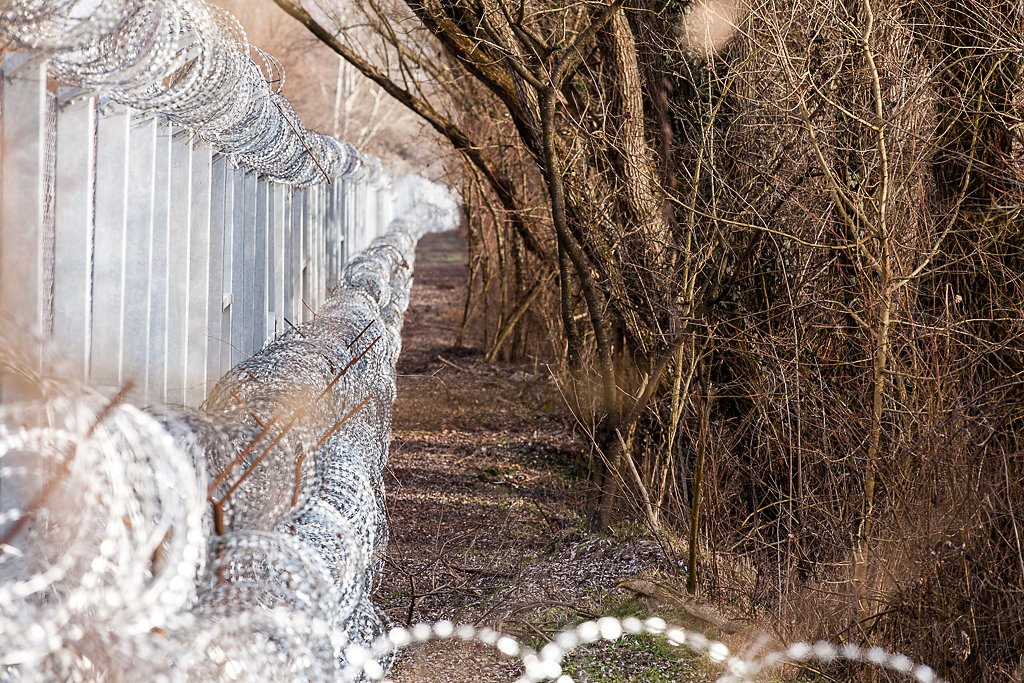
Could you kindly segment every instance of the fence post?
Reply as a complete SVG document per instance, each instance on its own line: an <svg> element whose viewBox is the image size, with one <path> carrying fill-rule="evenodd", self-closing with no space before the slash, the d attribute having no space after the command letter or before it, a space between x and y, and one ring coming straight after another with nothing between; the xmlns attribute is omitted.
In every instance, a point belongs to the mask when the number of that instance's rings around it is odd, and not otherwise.
<svg viewBox="0 0 1024 683"><path fill-rule="evenodd" d="M230 368L234 352L231 345L235 311L234 306L235 232L235 197L239 172L228 163L225 167L225 203L224 208L222 294L221 304L222 308L222 317L220 353L220 361L217 377L222 375Z"/></svg>
<svg viewBox="0 0 1024 683"><path fill-rule="evenodd" d="M287 191L288 210L284 227L284 245L282 290L283 302L282 321L286 327L291 323L295 324L294 305L294 288L295 236L297 217L300 210L297 203L297 197L298 191L293 188L289 187Z"/></svg>
<svg viewBox="0 0 1024 683"><path fill-rule="evenodd" d="M89 362L89 343L91 331L90 306L92 285L90 267L92 253L95 124L96 120L96 97L82 93L78 88L58 88L57 149L55 188L54 278L53 334L61 353L65 356L74 378L83 381L88 378Z"/></svg>
<svg viewBox="0 0 1024 683"><path fill-rule="evenodd" d="M268 181L266 190L267 194L266 249L266 260L264 325L261 331L263 344L273 338L276 312L275 307L274 271L275 267L275 240L276 228L280 211L278 205L279 196L277 192L278 183L273 183Z"/></svg>
<svg viewBox="0 0 1024 683"><path fill-rule="evenodd" d="M312 319L319 305L319 283L321 227L320 185L307 188L311 207L310 216L307 222L307 236L309 240L309 248L307 249L308 289L306 296L307 311Z"/></svg>
<svg viewBox="0 0 1024 683"><path fill-rule="evenodd" d="M302 322L309 321L308 303L311 289L309 278L310 274L310 227L312 207L311 190L307 187L301 191L302 218L300 232L299 285L299 292L298 311Z"/></svg>
<svg viewBox="0 0 1024 683"><path fill-rule="evenodd" d="M353 197L351 181L343 181L340 200L341 206L341 243L342 266L346 265L351 257L354 243L352 212ZM339 269L339 280L342 272Z"/></svg>
<svg viewBox="0 0 1024 683"><path fill-rule="evenodd" d="M321 185L320 192L321 215L320 222L320 280L319 305L326 301L326 295L332 259L332 215L331 206L332 188L326 185Z"/></svg>
<svg viewBox="0 0 1024 683"><path fill-rule="evenodd" d="M344 181L339 181L337 189L338 232L339 246L339 268L337 274L339 281L345 264L348 259L347 254L348 242L349 242L347 229L348 221L347 209L348 183Z"/></svg>
<svg viewBox="0 0 1024 683"><path fill-rule="evenodd" d="M151 283L150 274L151 245L154 235L154 210L157 121L151 115L134 113L130 120L128 176L131 187L131 197L126 203L127 209L124 250L124 290L122 324L121 382L131 381L135 384L131 396L147 399L152 398L148 387L147 358L149 345L150 317L150 297L148 289Z"/></svg>
<svg viewBox="0 0 1024 683"><path fill-rule="evenodd" d="M335 281L338 268L336 227L336 208L335 204L337 183L325 189L325 232L326 258L325 291L332 286Z"/></svg>
<svg viewBox="0 0 1024 683"><path fill-rule="evenodd" d="M352 193L351 200L351 214L352 218L350 230L350 234L353 238L351 255L357 253L361 250L363 244L364 238L363 232L364 228L364 223L361 209L362 205L363 185L363 181L357 181L352 183L351 188Z"/></svg>
<svg viewBox="0 0 1024 683"><path fill-rule="evenodd" d="M292 322L296 325L304 320L305 313L303 304L304 290L304 277L306 241L305 226L308 215L308 205L306 188L296 190L293 194L293 232L292 237L293 245L291 277L293 282Z"/></svg>
<svg viewBox="0 0 1024 683"><path fill-rule="evenodd" d="M344 201L345 195L345 185L342 181L338 181L332 191L334 202L334 216L333 223L335 227L335 243L336 265L334 276L335 283L339 280L345 263L345 205Z"/></svg>
<svg viewBox="0 0 1024 683"><path fill-rule="evenodd" d="M206 396L207 350L209 346L210 292L210 269L212 174L212 148L204 142L197 142L193 145L190 175L190 241L189 248L186 358L184 396L184 401L187 405L198 406Z"/></svg>
<svg viewBox="0 0 1024 683"><path fill-rule="evenodd" d="M394 218L394 209L395 195L392 181L389 177L387 181L381 189L378 196L378 215L381 222L382 232L386 231L388 227Z"/></svg>
<svg viewBox="0 0 1024 683"><path fill-rule="evenodd" d="M188 304L191 227L191 199L192 147L189 130L175 129L172 135L171 156L170 224L167 278L168 287L167 308L167 375L166 398L169 403L184 403L186 382L185 369L187 358L187 330L189 318Z"/></svg>
<svg viewBox="0 0 1024 683"><path fill-rule="evenodd" d="M212 159L211 173L210 224L210 251L209 255L207 364L206 393L210 391L223 373L222 362L225 339L230 337L230 323L229 314L225 309L225 284L226 260L229 256L231 250L225 251L225 245L229 237L228 223L226 213L228 202L228 178L230 166L226 157L216 153Z"/></svg>
<svg viewBox="0 0 1024 683"><path fill-rule="evenodd" d="M257 185L257 173L247 171L243 176L244 199L242 260L242 286L241 333L239 337L239 361L252 355L252 330L254 319L255 298L254 293L255 244Z"/></svg>
<svg viewBox="0 0 1024 683"><path fill-rule="evenodd" d="M316 207L312 229L314 234L312 259L314 264L313 277L314 284L311 307L314 311L318 311L323 299L326 282L325 266L326 256L326 224L325 195L326 185L322 184L314 187L314 195Z"/></svg>
<svg viewBox="0 0 1024 683"><path fill-rule="evenodd" d="M333 213L332 208L333 188L325 185L321 190L321 202L322 206L321 227L321 303L326 300L328 285L331 278L331 263L333 259Z"/></svg>
<svg viewBox="0 0 1024 683"><path fill-rule="evenodd" d="M302 299L300 303L303 321L308 321L313 317L309 309L314 309L315 301L315 232L314 228L316 212L316 191L314 187L307 187L303 189L304 207L302 238Z"/></svg>
<svg viewBox="0 0 1024 683"><path fill-rule="evenodd" d="M256 186L255 225L253 285L254 311L251 329L251 353L261 348L266 340L266 332L268 304L267 290L268 274L268 233L269 203L268 181L263 177L259 177Z"/></svg>
<svg viewBox="0 0 1024 683"><path fill-rule="evenodd" d="M371 216L371 207L373 202L372 189L369 178L361 182L361 197L359 219L364 227L363 234L363 241L360 246L360 250L365 249L375 236L375 228Z"/></svg>
<svg viewBox="0 0 1024 683"><path fill-rule="evenodd" d="M366 219L368 230L368 236L367 243L368 245L375 240L380 233L377 223L377 180L367 180L367 201L366 205L367 215Z"/></svg>
<svg viewBox="0 0 1024 683"><path fill-rule="evenodd" d="M104 180L96 185L95 199L94 268L92 314L93 326L91 352L90 380L99 386L120 387L122 382L120 363L123 350L122 335L123 325L124 275L127 210L127 195L129 164L129 137L130 115L127 108L108 101L100 105L97 126L97 149L96 176Z"/></svg>
<svg viewBox="0 0 1024 683"><path fill-rule="evenodd" d="M271 304L273 314L268 321L267 335L281 333L284 327L283 318L285 311L284 283L285 243L290 215L288 188L282 184L273 184L273 220L271 286L272 297Z"/></svg>
<svg viewBox="0 0 1024 683"><path fill-rule="evenodd" d="M233 206L231 210L232 257L231 262L231 324L229 340L230 360L225 370L240 361L242 357L244 325L244 282L245 260L244 256L245 228L245 171L236 168L232 175L233 197Z"/></svg>
<svg viewBox="0 0 1024 683"><path fill-rule="evenodd" d="M160 116L157 120L156 142L154 160L154 182L153 227L149 273L150 320L148 351L147 355L148 395L153 400L166 401L167 373L168 286L167 280L168 266L168 255L173 248L170 242L171 149L172 139L172 129L170 124Z"/></svg>
<svg viewBox="0 0 1024 683"><path fill-rule="evenodd" d="M310 248L308 252L309 274L310 289L307 300L311 318L314 317L319 304L319 289L321 258L322 253L320 248L322 232L320 194L321 186L314 186L308 189L312 206L311 217L309 223Z"/></svg>

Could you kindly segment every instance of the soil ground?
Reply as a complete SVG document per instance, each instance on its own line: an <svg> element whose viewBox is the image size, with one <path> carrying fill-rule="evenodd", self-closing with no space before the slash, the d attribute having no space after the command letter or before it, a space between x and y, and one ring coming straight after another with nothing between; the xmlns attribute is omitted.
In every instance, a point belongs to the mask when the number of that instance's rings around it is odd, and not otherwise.
<svg viewBox="0 0 1024 683"><path fill-rule="evenodd" d="M391 533L386 569L375 598L396 625L443 619L492 627L537 648L559 630L596 616L665 613L665 602L622 587L622 583L650 578L665 585L682 583L657 543L639 535L598 536L587 532L581 512L583 492L575 470L583 445L573 435L563 415L563 403L544 364L485 364L479 349L454 347L463 308L467 267L464 242L456 232L424 236L418 247L411 304L405 319L390 460L385 480ZM652 638L634 638L578 650L566 666L577 681L702 681L714 679L705 661L679 654ZM522 673L518 663L484 647L449 641L403 650L390 675L398 683L425 681L513 681ZM707 632L707 624L684 624Z"/></svg>

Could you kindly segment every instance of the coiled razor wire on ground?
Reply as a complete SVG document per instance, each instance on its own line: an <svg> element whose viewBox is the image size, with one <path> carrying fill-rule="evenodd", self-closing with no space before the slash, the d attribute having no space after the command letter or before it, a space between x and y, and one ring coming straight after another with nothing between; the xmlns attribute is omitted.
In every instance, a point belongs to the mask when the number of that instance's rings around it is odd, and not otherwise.
<svg viewBox="0 0 1024 683"><path fill-rule="evenodd" d="M408 302L415 243L422 232L454 228L457 212L450 197L445 205L420 203L347 265L340 280L315 318L289 331L228 372L199 410L166 407L144 411L95 394L58 393L42 401L0 406L0 678L16 680L299 680L361 680L365 674L346 660L346 647L369 647L385 633L385 624L369 599L380 572L387 540L382 476L388 453L402 318Z"/></svg>
<svg viewBox="0 0 1024 683"><path fill-rule="evenodd" d="M377 158L360 153L351 144L304 129L288 100L279 94L284 82L284 70L277 60L248 43L241 25L228 12L200 0L9 0L0 4L0 36L14 48L46 55L50 73L61 82L93 90L135 109L164 114L174 123L190 130L239 164L281 182L304 186L333 179L379 181L388 175Z"/></svg>
<svg viewBox="0 0 1024 683"><path fill-rule="evenodd" d="M744 657L732 653L724 643L712 640L700 633L671 626L658 616L645 619L602 617L556 634L538 653L522 646L516 639L487 628L479 628L466 624L456 626L446 619L431 624L421 623L411 628L395 627L368 647L352 642L345 651L352 669L360 669L369 680L380 680L386 677L384 662L396 651L410 645L435 640L457 639L493 647L506 656L520 659L525 671L516 683L554 680L558 683L573 683L573 679L563 672L561 662L576 647L601 641L614 641L625 635L647 634L662 637L673 647L683 647L710 660L724 668L718 683L743 683L757 681L760 674L784 663L851 661L889 670L924 683L938 683L942 681L930 666L915 663L904 655L891 653L879 647L863 648L855 644L836 645L828 642L798 643L783 649Z"/></svg>

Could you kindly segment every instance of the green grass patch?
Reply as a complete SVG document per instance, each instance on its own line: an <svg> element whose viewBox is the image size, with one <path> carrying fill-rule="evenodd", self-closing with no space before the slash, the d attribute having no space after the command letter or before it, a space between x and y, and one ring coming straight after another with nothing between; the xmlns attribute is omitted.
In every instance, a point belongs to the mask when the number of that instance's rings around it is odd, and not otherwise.
<svg viewBox="0 0 1024 683"><path fill-rule="evenodd" d="M564 672L572 677L579 683L625 683L635 681L655 683L703 683L713 681L706 668L695 656L686 651L673 648L662 638L644 634L623 637L613 642L598 643L580 648L569 655L563 666Z"/></svg>

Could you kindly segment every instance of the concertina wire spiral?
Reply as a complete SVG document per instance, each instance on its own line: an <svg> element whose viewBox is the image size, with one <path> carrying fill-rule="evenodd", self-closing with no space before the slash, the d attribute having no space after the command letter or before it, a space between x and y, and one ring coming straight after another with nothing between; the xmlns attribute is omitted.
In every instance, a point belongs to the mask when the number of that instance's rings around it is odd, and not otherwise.
<svg viewBox="0 0 1024 683"><path fill-rule="evenodd" d="M371 598L387 542L382 475L388 452L402 317L408 302L415 242L422 232L453 228L454 202L444 205L420 203L353 259L315 318L282 335L222 377L200 410L166 407L143 410L87 392L57 392L41 401L0 406L0 633L0 680L359 680L364 674L346 661L346 647L370 647L386 630Z"/></svg>
<svg viewBox="0 0 1024 683"><path fill-rule="evenodd" d="M373 180L384 171L378 159L358 152L352 145L305 129L287 99L280 95L285 73L279 61L247 42L243 28L231 14L202 0L7 0L0 4L0 35L12 48L45 55L50 73L61 82L99 92L117 102L139 110L163 114L174 124L187 128L240 165L256 171L275 181L302 186L330 179Z"/></svg>

